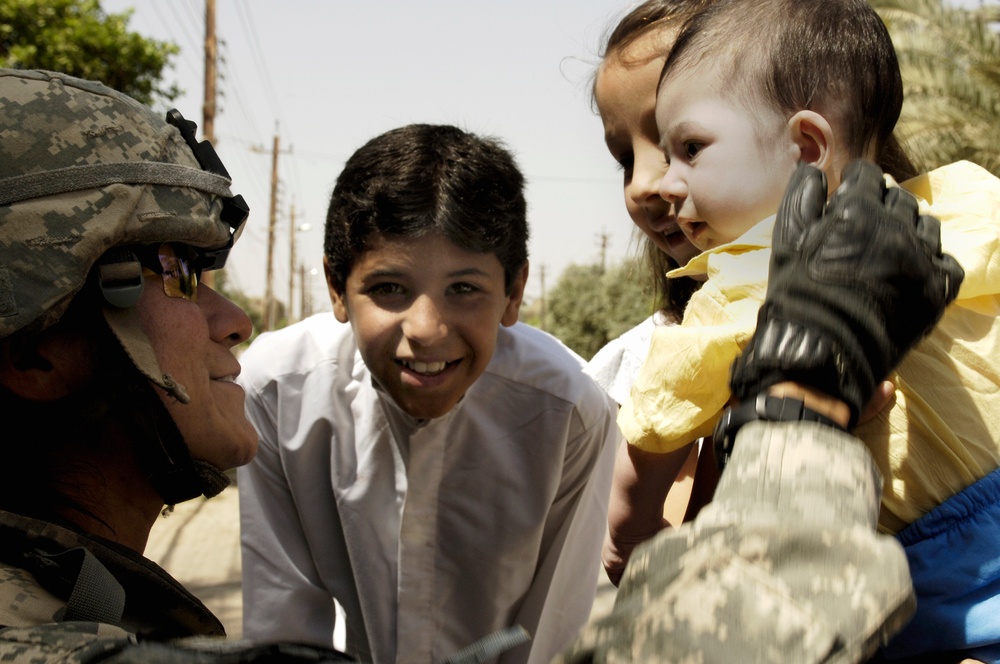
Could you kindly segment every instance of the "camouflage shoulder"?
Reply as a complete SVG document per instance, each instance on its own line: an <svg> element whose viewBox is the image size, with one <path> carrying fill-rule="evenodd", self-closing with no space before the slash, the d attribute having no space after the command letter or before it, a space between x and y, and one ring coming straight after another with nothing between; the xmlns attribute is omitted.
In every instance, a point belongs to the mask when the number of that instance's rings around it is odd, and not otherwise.
<svg viewBox="0 0 1000 664"><path fill-rule="evenodd" d="M230 641L221 638L195 637L170 641L137 640L134 636L118 627L100 623L68 621L31 627L0 629L0 661L18 664L164 664L233 664L273 662L318 664L357 661L347 655L332 649L296 643L272 643L258 644L245 641Z"/></svg>
<svg viewBox="0 0 1000 664"><path fill-rule="evenodd" d="M32 574L26 570L14 565L10 565L0 561L0 626L9 627L26 627L54 622L58 612L64 609L66 603L43 588Z"/></svg>
<svg viewBox="0 0 1000 664"><path fill-rule="evenodd" d="M875 533L880 481L869 454L858 441L831 428L805 423L750 423L743 431L713 500L692 523L664 532L634 550L610 614L587 626L557 662L561 664L648 662L787 662L836 664L864 662L908 621L916 606L906 556L897 540Z"/></svg>
<svg viewBox="0 0 1000 664"><path fill-rule="evenodd" d="M104 660L108 655L123 650L136 642L134 636L119 627L101 623L68 621L28 627L13 627L0 629L0 661L18 663L44 664L58 662L64 664L82 664Z"/></svg>

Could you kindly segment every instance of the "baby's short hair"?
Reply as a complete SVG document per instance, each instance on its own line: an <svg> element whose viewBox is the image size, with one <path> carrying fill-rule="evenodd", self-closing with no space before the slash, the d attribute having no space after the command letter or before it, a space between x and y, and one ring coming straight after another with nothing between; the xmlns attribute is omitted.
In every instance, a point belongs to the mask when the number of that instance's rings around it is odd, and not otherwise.
<svg viewBox="0 0 1000 664"><path fill-rule="evenodd" d="M789 115L801 110L813 110L839 123L849 155L855 158L877 153L891 136L902 106L903 90L897 57L889 34L880 17L865 0L716 0L686 23L669 54L661 76L661 84L671 72L704 60L719 68L724 78L724 89L732 90L735 99L751 109L762 101Z"/></svg>
<svg viewBox="0 0 1000 664"><path fill-rule="evenodd" d="M330 270L331 287L342 293L355 261L379 239L440 234L467 251L494 254L503 266L508 292L518 271L527 261L528 230L523 176L510 153L498 139L479 136L449 125L414 124L388 131L370 140L350 157L335 185L327 214L324 249Z"/></svg>

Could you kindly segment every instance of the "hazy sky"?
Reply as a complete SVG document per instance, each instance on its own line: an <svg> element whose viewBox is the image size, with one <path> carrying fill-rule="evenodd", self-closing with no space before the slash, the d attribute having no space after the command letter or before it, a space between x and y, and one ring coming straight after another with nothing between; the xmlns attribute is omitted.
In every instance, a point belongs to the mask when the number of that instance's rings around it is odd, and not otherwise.
<svg viewBox="0 0 1000 664"><path fill-rule="evenodd" d="M447 123L502 139L515 154L526 176L531 229L529 298L552 286L566 265L598 262L603 252L609 265L635 251L631 223L623 208L620 172L604 148L601 124L590 105L589 84L603 36L634 3L611 0L216 0L217 32L221 45L219 112L215 123L216 145L234 180L234 191L244 194L253 212L228 266L233 284L254 297L265 293L272 151L275 134L279 137L277 224L272 283L276 298L288 301L290 213L294 205L296 225L309 224L310 230L297 232L296 263L321 269L323 220L334 181L349 155L368 139L391 128L415 122ZM114 14L135 7L129 28L146 36L176 42L182 48L167 76L187 92L173 104L188 118L202 124L204 0L102 0L104 10ZM321 271L310 280L315 309L330 308ZM955 0L964 5L978 5L980 0Z"/></svg>
<svg viewBox="0 0 1000 664"><path fill-rule="evenodd" d="M321 267L323 222L332 185L349 155L368 139L391 128L415 122L447 123L502 139L515 154L527 180L531 230L529 296L541 294L543 270L547 289L568 264L598 262L605 233L608 264L620 261L631 251L632 226L622 204L619 171L604 147L600 122L590 106L589 82L603 34L629 5L619 0L423 0L416 2L381 0L217 0L217 35L223 40L219 106L215 129L217 147L234 180L234 191L244 194L252 210L248 227L231 258L229 274L235 285L253 296L265 293L272 150L275 133L280 138L278 220L273 272L273 291L280 300L288 301L290 214L294 204L296 225L308 223L311 230L297 233L297 259L313 269ZM204 0L103 0L102 7L111 14L135 6L130 28L144 35L178 43L182 49L166 79L175 80L187 93L173 104L188 118L202 124ZM321 270L312 280L316 309L329 308Z"/></svg>

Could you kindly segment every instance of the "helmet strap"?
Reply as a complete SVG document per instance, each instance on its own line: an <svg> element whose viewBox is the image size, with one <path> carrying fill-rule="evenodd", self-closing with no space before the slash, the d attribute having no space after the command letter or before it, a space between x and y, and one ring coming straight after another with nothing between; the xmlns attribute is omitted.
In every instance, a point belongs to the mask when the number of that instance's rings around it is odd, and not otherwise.
<svg viewBox="0 0 1000 664"><path fill-rule="evenodd" d="M163 389L180 403L186 404L190 402L190 398L183 386L161 370L150 341L142 327L133 308L124 309L113 306L103 306L104 316L111 330L136 368L151 381Z"/></svg>
<svg viewBox="0 0 1000 664"><path fill-rule="evenodd" d="M181 434L161 399L152 388L150 382L160 387L182 404L190 403L190 398L182 386L161 370L150 341L142 327L134 308L126 309L105 305L102 312L111 332L135 368L149 380L134 388L127 388L130 417L139 425L137 434L147 439L138 442L137 448L154 487L168 505L180 502L202 495L209 497L216 495L231 483L229 478L217 468L206 462L193 459Z"/></svg>
<svg viewBox="0 0 1000 664"><path fill-rule="evenodd" d="M136 379L135 384L126 388L122 412L136 433L135 449L140 463L153 487L160 495L166 504L171 505L201 496L214 497L230 484L230 480L223 472L206 462L193 459L177 426L163 402L148 381Z"/></svg>

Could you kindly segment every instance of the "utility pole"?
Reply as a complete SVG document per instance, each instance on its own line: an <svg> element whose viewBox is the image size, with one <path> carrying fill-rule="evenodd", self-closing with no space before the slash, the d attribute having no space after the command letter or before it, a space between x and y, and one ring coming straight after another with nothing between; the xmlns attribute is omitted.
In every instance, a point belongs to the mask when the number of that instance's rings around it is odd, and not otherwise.
<svg viewBox="0 0 1000 664"><path fill-rule="evenodd" d="M600 251L600 273L604 275L606 268L606 256L610 238L610 234L605 231L597 235L598 236Z"/></svg>
<svg viewBox="0 0 1000 664"><path fill-rule="evenodd" d="M305 319L313 314L312 278L319 273L316 268L306 268L304 263L299 266L301 277L300 281L302 290L301 295L301 319Z"/></svg>
<svg viewBox="0 0 1000 664"><path fill-rule="evenodd" d="M311 313L307 304L308 300L306 280L306 269L304 264L299 264L299 275L301 291L300 294L300 318L303 319L307 318Z"/></svg>
<svg viewBox="0 0 1000 664"><path fill-rule="evenodd" d="M269 331L274 323L273 270L273 260L277 214L277 193L278 179L277 172L279 148L279 137L276 131L273 140L271 185L268 236L268 244L266 270L266 281L262 331Z"/></svg>
<svg viewBox="0 0 1000 664"><path fill-rule="evenodd" d="M545 265L540 266L541 295L540 302L541 302L540 311L540 327L544 332L546 329L546 302L545 279Z"/></svg>
<svg viewBox="0 0 1000 664"><path fill-rule="evenodd" d="M289 277L289 287L288 310L287 315L289 323L293 322L294 285L296 268L296 241L295 237L296 231L295 206L293 201L290 208L290 248ZM300 316L302 316L302 311L300 308Z"/></svg>
<svg viewBox="0 0 1000 664"><path fill-rule="evenodd" d="M214 123L216 112L217 49L215 17L215 0L206 0L205 9L205 41L204 46L205 50L203 124L203 134L206 139L214 143Z"/></svg>
<svg viewBox="0 0 1000 664"><path fill-rule="evenodd" d="M274 318L275 309L273 285L274 249L277 220L278 176L278 159L280 142L276 127L271 154L272 158L268 237L265 292L263 306L262 332L270 330L275 323ZM254 152L264 152L263 148L253 147Z"/></svg>
<svg viewBox="0 0 1000 664"><path fill-rule="evenodd" d="M205 37L204 48L205 52L204 83L204 96L202 130L203 138L215 144L214 123L216 111L217 47L215 21L215 0L206 0L205 9ZM209 287L214 287L214 272L209 271L202 274L202 282Z"/></svg>

